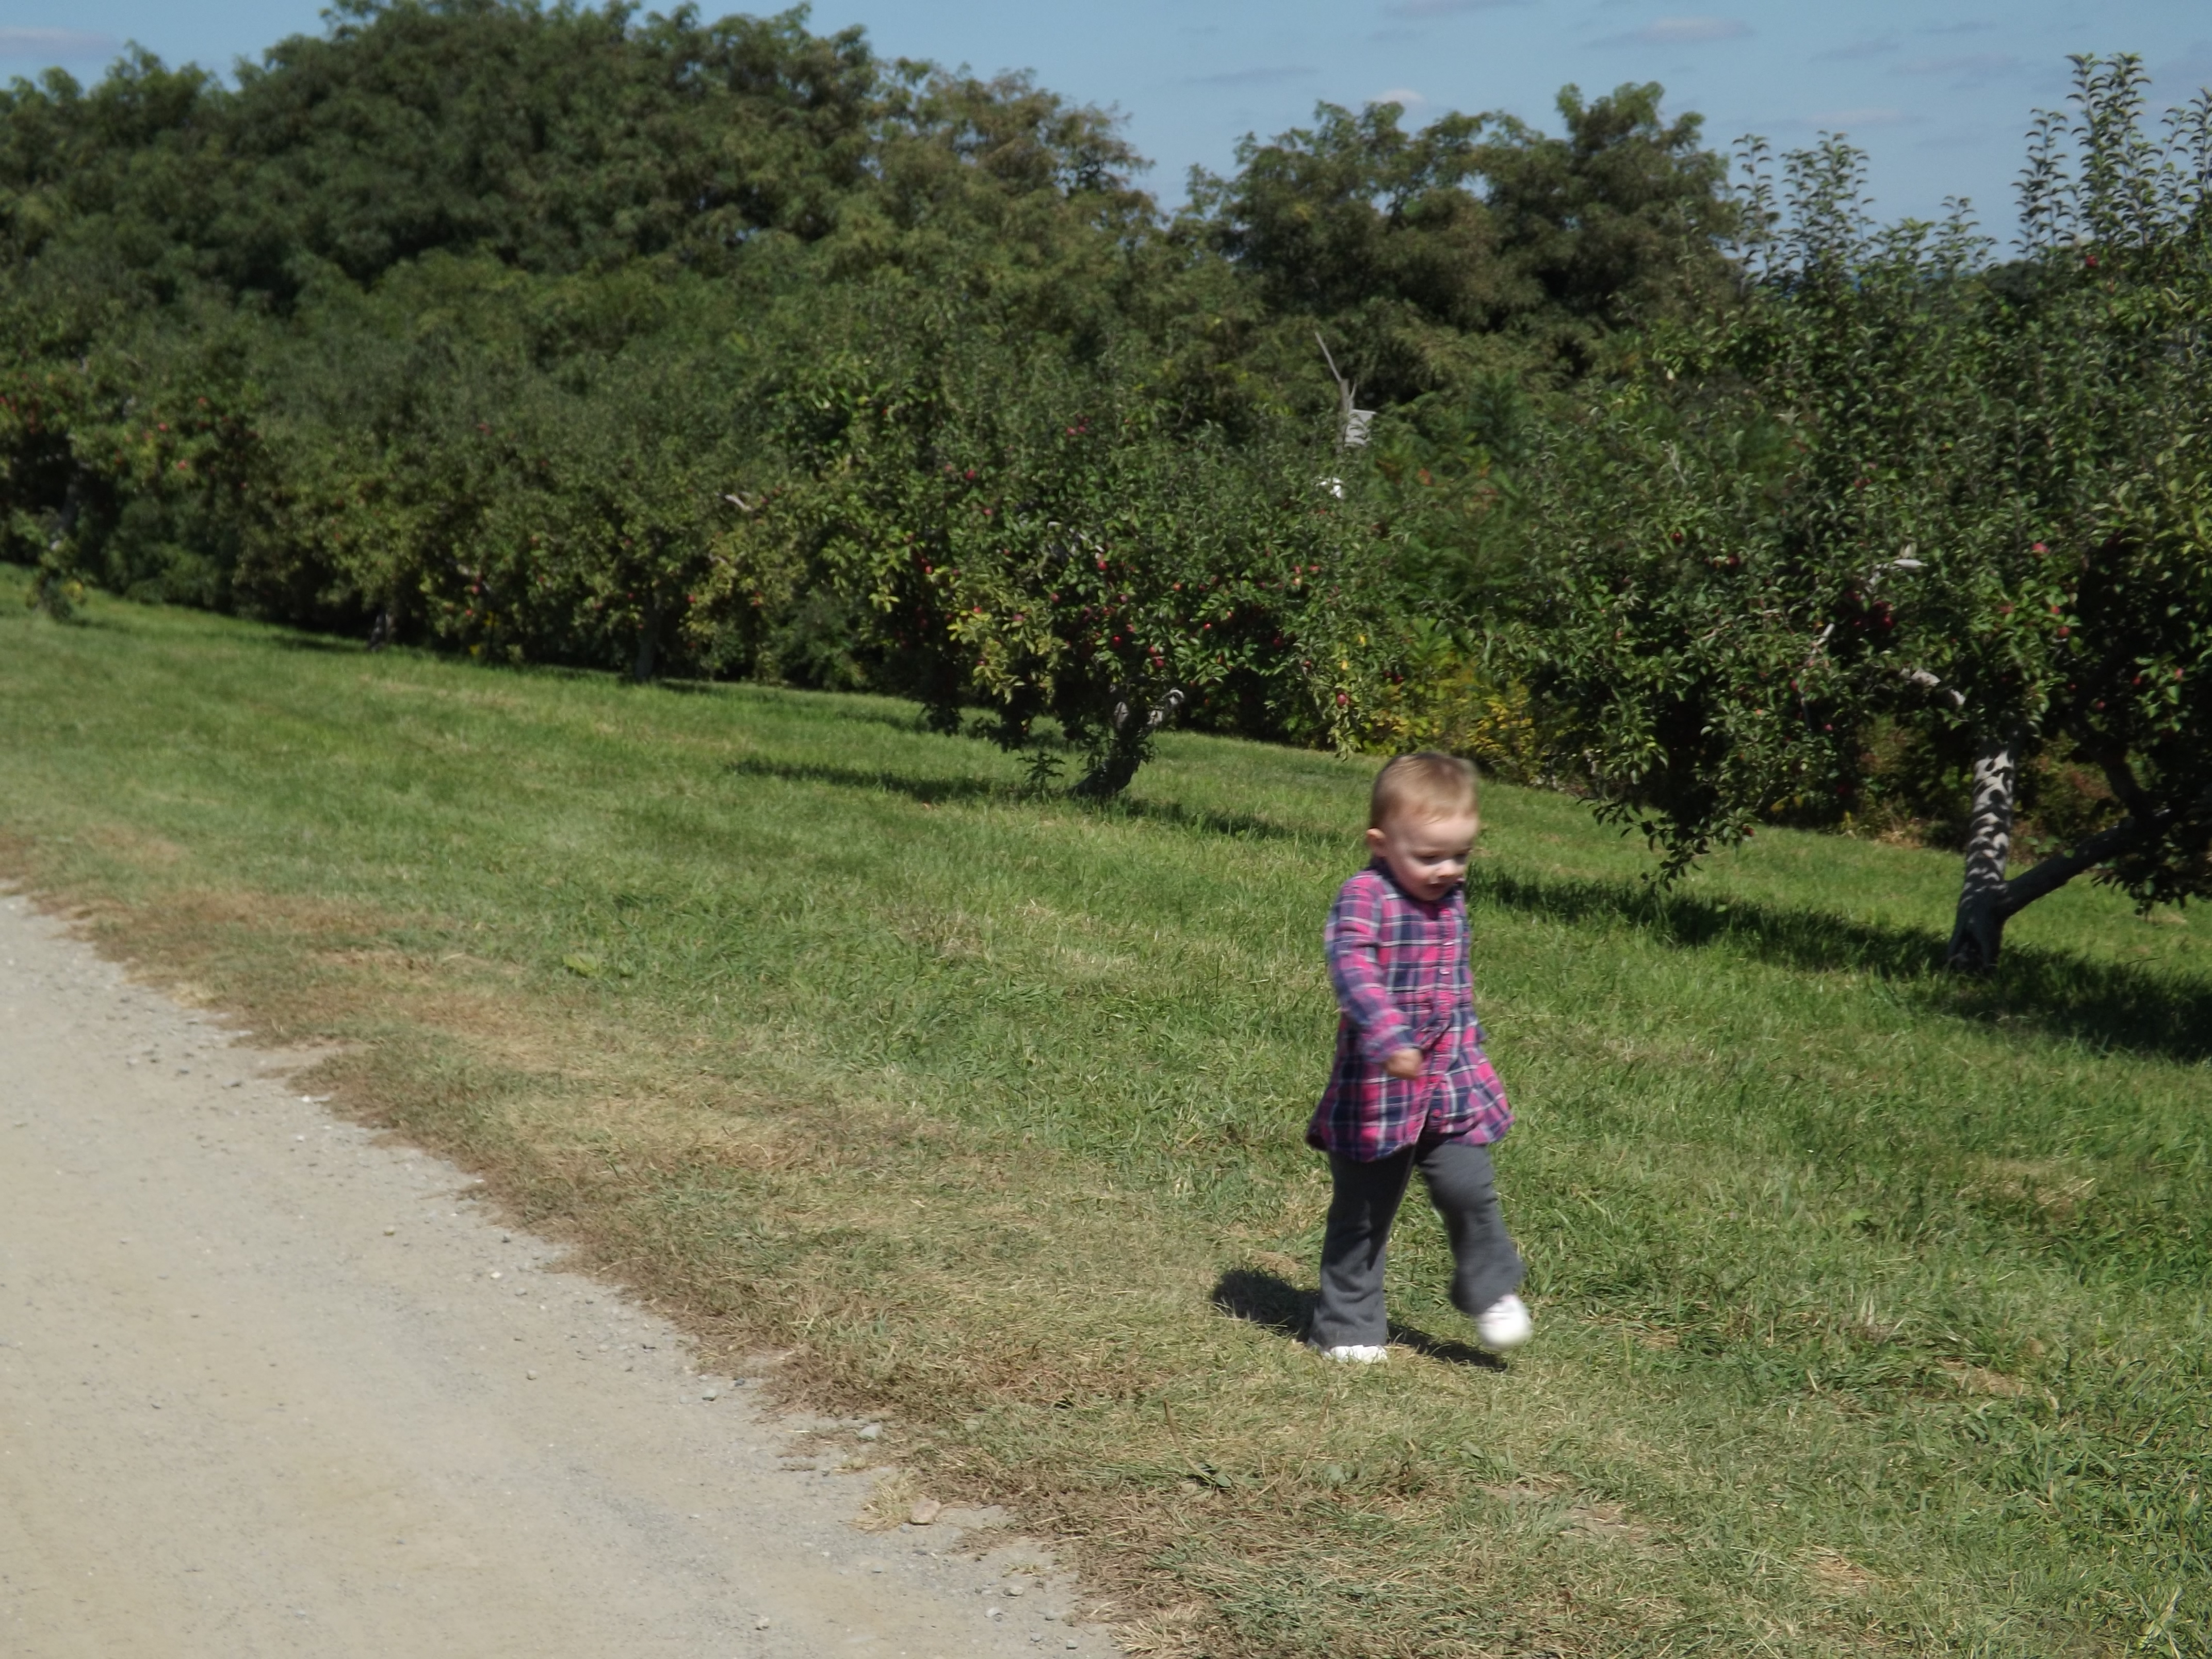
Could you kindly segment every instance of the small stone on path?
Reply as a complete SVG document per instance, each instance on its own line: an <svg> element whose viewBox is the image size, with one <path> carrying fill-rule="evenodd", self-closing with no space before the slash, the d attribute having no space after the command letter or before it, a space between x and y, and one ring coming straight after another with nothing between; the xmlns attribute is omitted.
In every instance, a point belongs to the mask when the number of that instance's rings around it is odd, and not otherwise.
<svg viewBox="0 0 2212 1659"><path fill-rule="evenodd" d="M926 1498L916 1500L910 1510L909 1518L912 1524L918 1526L927 1526L934 1521L942 1510L943 1504L933 1498Z"/></svg>

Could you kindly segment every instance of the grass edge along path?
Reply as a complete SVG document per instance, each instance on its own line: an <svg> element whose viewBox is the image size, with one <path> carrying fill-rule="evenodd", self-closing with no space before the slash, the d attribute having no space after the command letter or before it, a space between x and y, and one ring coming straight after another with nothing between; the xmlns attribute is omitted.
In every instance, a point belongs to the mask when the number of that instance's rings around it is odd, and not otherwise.
<svg viewBox="0 0 2212 1659"><path fill-rule="evenodd" d="M999 1499L1069 1548L1136 1647L1162 1654L2206 1653L2204 1418L2207 959L2195 917L2143 921L2087 890L2021 919L2008 977L1963 988L1929 974L1951 861L1883 848L1778 835L1666 896L1637 884L1643 858L1556 798L1496 788L1473 895L1480 1001L1522 1121L1499 1158L1510 1216L1534 1261L1540 1343L1509 1367L1482 1362L1441 1297L1442 1241L1413 1206L1393 1269L1401 1349L1380 1372L1330 1370L1294 1345L1326 1188L1297 1135L1328 1055L1318 918L1354 857L1365 769L1256 746L1178 736L1121 811L1021 799L1011 763L983 744L924 734L896 704L728 688L693 695L387 655L216 618L99 602L79 629L23 617L0 590L0 865L194 1000L236 1012L270 1041L345 1043L319 1075L342 1103L481 1172L516 1218L557 1233L730 1355L782 1349L785 1397L892 1420L878 1448L939 1495Z"/></svg>

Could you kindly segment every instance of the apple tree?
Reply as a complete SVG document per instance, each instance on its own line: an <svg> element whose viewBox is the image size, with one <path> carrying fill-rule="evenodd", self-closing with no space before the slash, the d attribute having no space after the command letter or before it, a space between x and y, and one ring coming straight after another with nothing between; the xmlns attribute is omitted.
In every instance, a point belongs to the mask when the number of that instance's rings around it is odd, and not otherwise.
<svg viewBox="0 0 2212 1659"><path fill-rule="evenodd" d="M756 507L702 602L720 611L748 588L766 601L777 574L835 590L855 606L887 681L921 698L936 724L950 730L967 706L989 709L1000 742L1031 751L1041 779L1058 765L1036 723L1048 715L1082 759L1078 793L1110 797L1127 787L1170 719L1352 744L1408 632L1391 551L1360 499L1368 475L1334 454L1330 433L1282 427L1234 442L1209 430L1176 430L1124 348L1082 364L971 307L903 307L894 321L795 368L777 393L787 482Z"/></svg>
<svg viewBox="0 0 2212 1659"><path fill-rule="evenodd" d="M1516 639L1559 763L1587 780L1602 814L1643 828L1674 870L1777 817L1839 817L1866 784L1866 739L1877 720L1896 721L1972 771L1965 872L1948 962L1960 970L1993 968L2008 917L2091 869L2145 905L2212 894L2212 95L2170 115L2162 135L2145 134L2137 63L2078 58L2075 116L2039 118L2022 188L2026 237L2017 258L1996 264L1960 205L1945 223L1875 227L1863 200L1863 157L1837 139L1787 158L1779 202L1753 151L1746 280L1740 302L1708 323L1655 337L1638 371L1586 397L1550 438L1532 487L1532 617ZM2093 766L2109 784L2109 807L2075 842L2014 874L2011 830L2023 766L2045 755Z"/></svg>

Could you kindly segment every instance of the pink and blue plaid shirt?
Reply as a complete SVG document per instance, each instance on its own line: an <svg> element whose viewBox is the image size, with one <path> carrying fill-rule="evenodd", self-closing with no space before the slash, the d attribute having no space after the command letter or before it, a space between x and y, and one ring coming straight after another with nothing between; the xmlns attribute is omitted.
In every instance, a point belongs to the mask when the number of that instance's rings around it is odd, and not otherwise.
<svg viewBox="0 0 2212 1659"><path fill-rule="evenodd" d="M1308 1128L1307 1140L1316 1148L1359 1162L1376 1161L1423 1140L1493 1142L1510 1127L1511 1114L1502 1085L1482 1048L1483 1033L1472 1002L1468 932L1463 888L1456 886L1432 903L1413 898L1401 889L1381 859L1344 882L1324 932L1325 955L1341 1012L1331 1078ZM1383 1069L1390 1053L1409 1046L1423 1052L1422 1074L1415 1079L1391 1079Z"/></svg>

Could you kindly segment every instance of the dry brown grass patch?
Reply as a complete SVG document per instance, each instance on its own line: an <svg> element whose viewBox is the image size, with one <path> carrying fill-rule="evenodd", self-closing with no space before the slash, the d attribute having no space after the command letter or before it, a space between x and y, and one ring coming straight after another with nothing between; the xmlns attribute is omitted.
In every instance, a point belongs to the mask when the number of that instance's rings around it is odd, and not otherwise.
<svg viewBox="0 0 2212 1659"><path fill-rule="evenodd" d="M374 1036L321 1069L344 1109L438 1151L478 1176L501 1212L575 1249L577 1263L630 1289L692 1334L702 1360L757 1376L769 1401L900 1424L886 1443L903 1466L879 1479L863 1524L895 1528L925 1493L957 1509L1010 1504L1029 1533L1075 1547L1097 1612L1115 1618L1129 1650L1164 1659L1265 1652L1265 1641L1206 1598L1345 1570L1372 1589L1463 1611L1510 1595L1522 1638L1490 1648L1471 1639L1436 1654L1597 1653L1638 1622L1670 1570L1655 1525L1553 1474L1521 1474L1479 1489L1505 1509L1467 1520L1471 1478L1446 1466L1466 1428L1375 1449L1362 1378L1318 1375L1279 1331L1202 1314L1221 1259L1245 1262L1291 1286L1310 1284L1310 1263L1283 1250L1176 1237L1172 1215L1039 1147L974 1123L939 1121L764 1031L744 1048L702 1044L648 1000L452 951L412 950L392 941L435 933L431 919L212 888L100 910L94 924L108 949L127 946L279 1038ZM1571 1551L1578 1589L1616 1598L1604 1608L1540 1588L1558 1563L1483 1567L1471 1587L1461 1561L1430 1558L1448 1534L1473 1558L1498 1551ZM908 942L939 955L988 954L991 922L954 909L904 917ZM1480 1378L1420 1359L1454 1410L1479 1408ZM1399 1552L1344 1565L1346 1540L1372 1530ZM1409 1625L1389 1625L1361 1655L1398 1659ZM1354 1472L1322 1492L1309 1466L1342 1458ZM840 1455L877 1456L835 1431L817 1443ZM1531 1417L1544 1418L1534 1369L1523 1383ZM1638 1328L1633 1340L1662 1349L1675 1334ZM1374 1400L1379 1427L1398 1407Z"/></svg>
<svg viewBox="0 0 2212 1659"><path fill-rule="evenodd" d="M1805 1563L1807 1573L1822 1589L1832 1593L1856 1595L1875 1589L1877 1582L1874 1575L1836 1551L1823 1548L1814 1551Z"/></svg>
<svg viewBox="0 0 2212 1659"><path fill-rule="evenodd" d="M1642 1547L1653 1543L1656 1535L1651 1527L1634 1519L1622 1505L1591 1501L1570 1507L1568 1532L1592 1542Z"/></svg>
<svg viewBox="0 0 2212 1659"><path fill-rule="evenodd" d="M2008 1398L2021 1397L2029 1391L2027 1384L2019 1379L1979 1365L1960 1361L1942 1362L1940 1369L1960 1390L1972 1394Z"/></svg>
<svg viewBox="0 0 2212 1659"><path fill-rule="evenodd" d="M1476 1489L1502 1503L1523 1504L1553 1501L1566 1488L1567 1483L1559 1477L1544 1475L1522 1475L1509 1482L1480 1484Z"/></svg>
<svg viewBox="0 0 2212 1659"><path fill-rule="evenodd" d="M82 832L84 840L106 852L158 868L172 867L185 856L186 849L173 841L128 826L112 823L91 826Z"/></svg>
<svg viewBox="0 0 2212 1659"><path fill-rule="evenodd" d="M2059 1159L1999 1159L1984 1163L1978 1179L1969 1188L1969 1195L2018 1203L2033 1203L2054 1221L2070 1220L2095 1190L2096 1180Z"/></svg>

